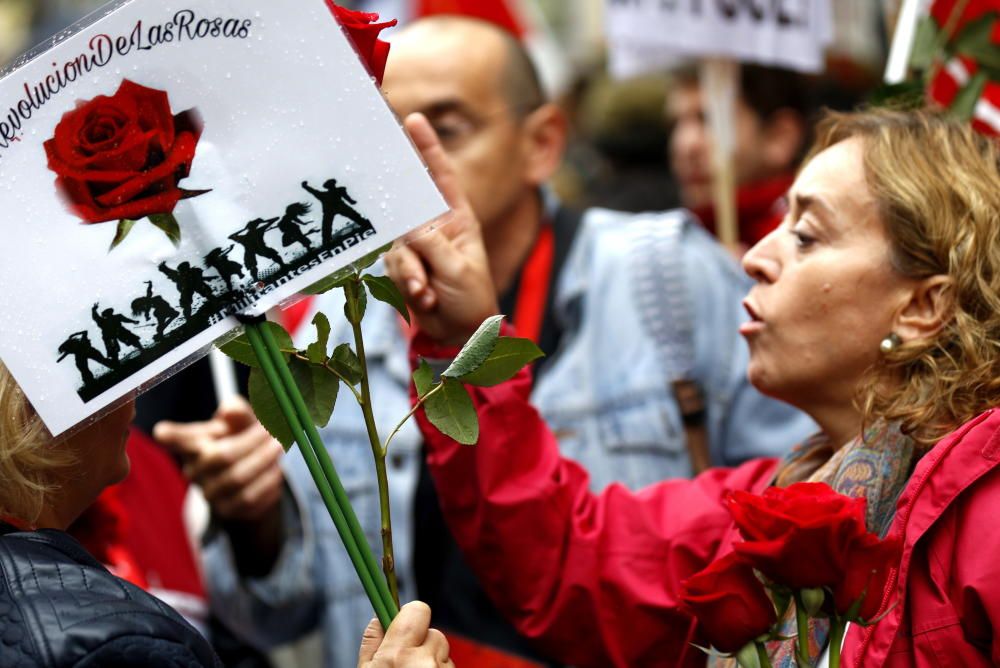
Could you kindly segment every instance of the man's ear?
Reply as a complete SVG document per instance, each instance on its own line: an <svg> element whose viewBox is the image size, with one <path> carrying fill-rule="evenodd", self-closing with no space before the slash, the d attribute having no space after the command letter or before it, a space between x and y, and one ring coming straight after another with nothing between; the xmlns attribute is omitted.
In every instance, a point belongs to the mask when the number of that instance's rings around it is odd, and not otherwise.
<svg viewBox="0 0 1000 668"><path fill-rule="evenodd" d="M553 103L547 103L529 114L524 121L524 136L527 143L525 177L526 181L533 186L540 186L549 180L560 166L566 146L568 131L568 121L564 112L559 106Z"/></svg>
<svg viewBox="0 0 1000 668"><path fill-rule="evenodd" d="M794 170L806 137L805 121L799 113L789 108L783 108L773 112L763 127L764 137L762 156L767 169L773 173L782 173Z"/></svg>
<svg viewBox="0 0 1000 668"><path fill-rule="evenodd" d="M953 311L954 303L953 283L950 277L943 275L937 275L921 280L915 284L909 299L897 316L893 331L905 342L931 338L939 332L948 322Z"/></svg>

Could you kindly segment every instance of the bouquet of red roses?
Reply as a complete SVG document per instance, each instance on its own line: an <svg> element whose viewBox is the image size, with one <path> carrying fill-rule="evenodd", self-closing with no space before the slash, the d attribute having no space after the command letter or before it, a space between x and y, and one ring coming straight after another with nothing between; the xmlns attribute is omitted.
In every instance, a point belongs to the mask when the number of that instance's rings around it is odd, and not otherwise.
<svg viewBox="0 0 1000 668"><path fill-rule="evenodd" d="M838 493L824 483L798 483L785 488L772 487L760 495L739 491L730 493L724 501L745 541L736 544L733 551L682 583L682 602L698 621L702 636L718 651L734 655L741 666L770 666L764 643L783 639L776 628L793 603L797 625L796 659L800 666L812 666L808 650L808 621L810 617L828 617L830 625L829 647L831 668L839 667L841 642L848 622L866 626L878 620L892 572L900 559L901 543L896 537L883 540L867 530L865 519L866 500L848 497Z"/></svg>

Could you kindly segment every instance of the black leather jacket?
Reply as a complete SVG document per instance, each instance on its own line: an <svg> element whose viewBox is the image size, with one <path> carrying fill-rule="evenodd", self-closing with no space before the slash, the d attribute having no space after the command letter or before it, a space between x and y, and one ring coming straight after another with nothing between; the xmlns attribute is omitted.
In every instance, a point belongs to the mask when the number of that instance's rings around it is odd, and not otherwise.
<svg viewBox="0 0 1000 668"><path fill-rule="evenodd" d="M221 666L207 641L176 612L146 592L114 576L84 550L78 542L63 532L51 530L21 532L0 521L0 668L98 668L115 668L129 666L187 668Z"/></svg>

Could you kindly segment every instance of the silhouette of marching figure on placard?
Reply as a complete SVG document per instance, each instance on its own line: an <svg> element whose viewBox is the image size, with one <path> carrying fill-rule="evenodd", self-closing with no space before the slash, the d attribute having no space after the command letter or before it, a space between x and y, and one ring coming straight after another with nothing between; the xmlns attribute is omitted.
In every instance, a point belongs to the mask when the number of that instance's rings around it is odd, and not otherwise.
<svg viewBox="0 0 1000 668"><path fill-rule="evenodd" d="M322 241L324 246L332 246L333 228L333 219L338 214L347 218L360 230L371 226L371 222L356 211L351 205L357 205L356 201L350 197L345 187L339 187L335 179L331 179L324 182L325 191L319 191L309 186L307 181L302 182L302 187L320 201L323 207L322 234Z"/></svg>
<svg viewBox="0 0 1000 668"><path fill-rule="evenodd" d="M265 238L266 233L279 218L264 219L258 218L249 222L243 230L230 235L227 237L242 246L244 250L244 263L255 281L261 281L257 264L257 255L261 256L271 260L278 264L283 268L285 263L279 254L267 245Z"/></svg>
<svg viewBox="0 0 1000 668"><path fill-rule="evenodd" d="M155 318L157 326L156 334L157 338L162 338L168 325L179 316L179 312L175 309L160 295L154 295L152 281L144 281L147 285L147 292L145 296L133 300L131 305L133 317L143 316L148 321Z"/></svg>
<svg viewBox="0 0 1000 668"><path fill-rule="evenodd" d="M98 304L92 305L92 318L100 330L108 359L114 366L120 362L120 348L122 343L138 350L141 349L141 341L136 335L125 327L125 323L138 325L138 322L116 312L111 307L98 314Z"/></svg>
<svg viewBox="0 0 1000 668"><path fill-rule="evenodd" d="M56 363L63 361L68 356L73 355L75 364L82 378L84 385L90 384L95 380L87 361L92 360L110 369L112 368L112 363L94 347L90 340L87 330L71 334L59 347L57 351L61 354Z"/></svg>
<svg viewBox="0 0 1000 668"><path fill-rule="evenodd" d="M302 227L310 222L300 219L311 210L311 205L307 203L293 203L288 206L284 215L277 224L277 228L282 234L281 242L284 247L288 247L295 243L301 244L307 251L311 249L312 245L306 234L302 231Z"/></svg>
<svg viewBox="0 0 1000 668"><path fill-rule="evenodd" d="M201 294L207 301L212 300L215 296L204 274L204 270L199 267L192 267L189 262L184 261L175 270L169 268L164 261L158 265L158 269L176 285L180 296L180 304L186 319L190 319L192 315L193 298L195 293Z"/></svg>
<svg viewBox="0 0 1000 668"><path fill-rule="evenodd" d="M215 270L226 284L229 291L232 292L236 289L233 283L233 277L242 278L244 274L242 265L228 258L227 255L232 251L235 246L231 245L224 249L220 248L216 248L209 252L204 258L205 265L210 268Z"/></svg>

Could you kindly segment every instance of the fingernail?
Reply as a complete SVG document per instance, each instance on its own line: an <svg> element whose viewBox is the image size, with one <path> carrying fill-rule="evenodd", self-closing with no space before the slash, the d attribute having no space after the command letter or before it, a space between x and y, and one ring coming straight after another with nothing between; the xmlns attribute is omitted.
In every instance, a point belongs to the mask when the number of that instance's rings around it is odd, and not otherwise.
<svg viewBox="0 0 1000 668"><path fill-rule="evenodd" d="M420 301L422 308L430 308L434 302L434 297L430 294L426 294Z"/></svg>
<svg viewBox="0 0 1000 668"><path fill-rule="evenodd" d="M413 295L417 294L421 288L421 282L416 279L411 279L407 281L407 288L410 294Z"/></svg>

